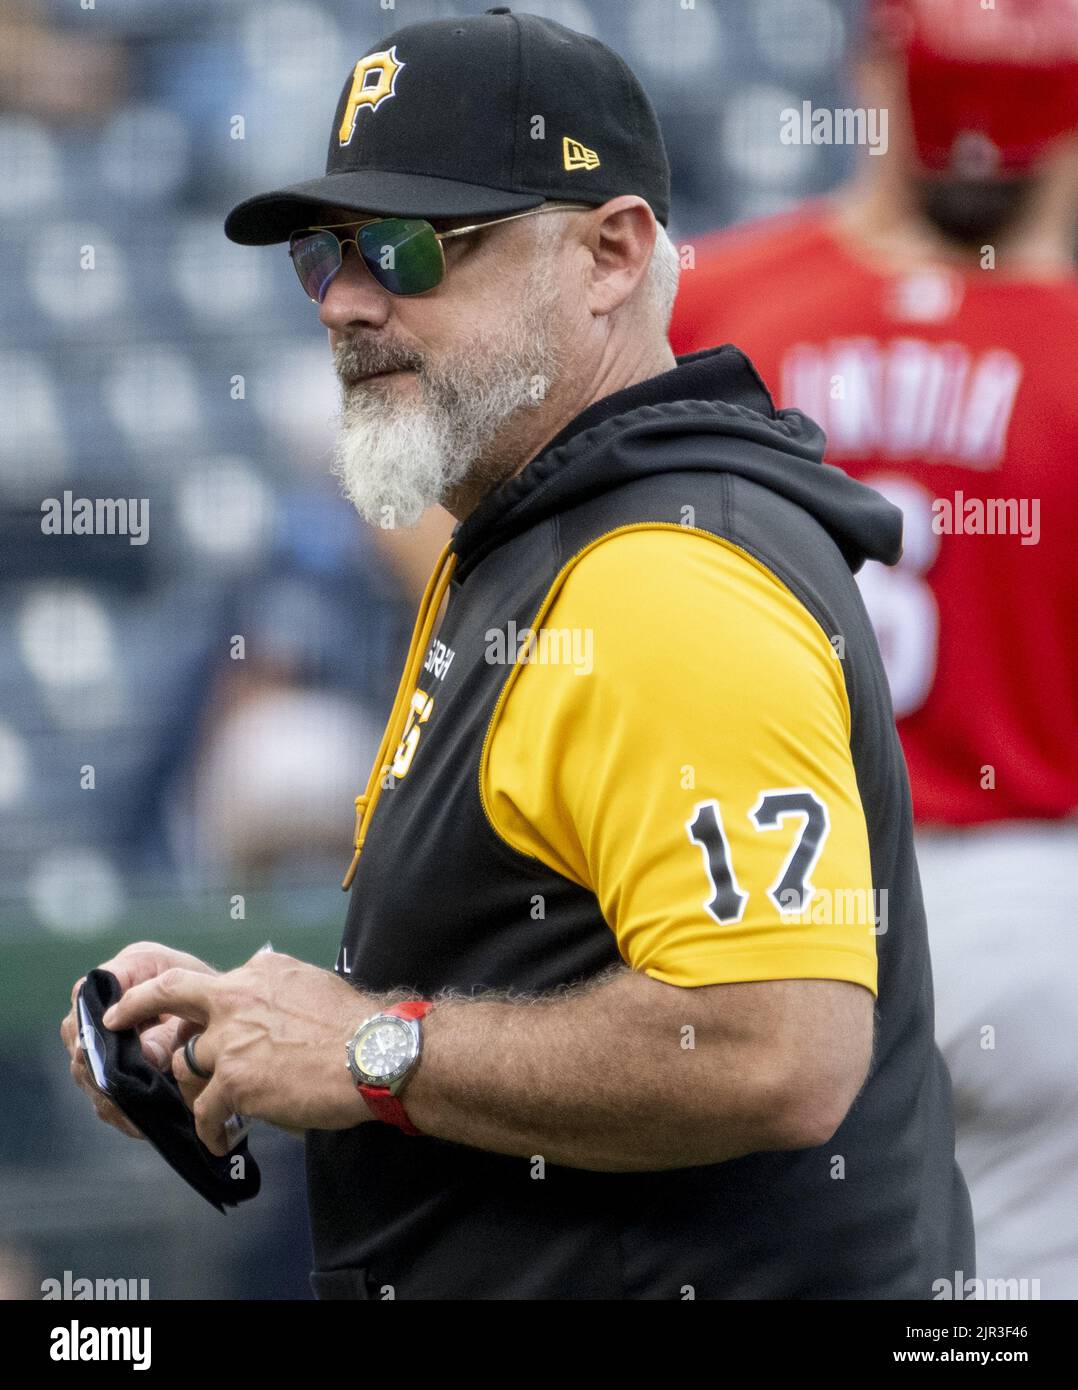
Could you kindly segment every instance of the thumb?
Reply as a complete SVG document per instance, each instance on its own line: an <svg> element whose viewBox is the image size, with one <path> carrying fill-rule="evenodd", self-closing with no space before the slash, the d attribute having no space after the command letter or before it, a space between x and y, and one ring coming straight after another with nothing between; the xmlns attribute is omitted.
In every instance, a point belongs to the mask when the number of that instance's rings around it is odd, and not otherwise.
<svg viewBox="0 0 1078 1390"><path fill-rule="evenodd" d="M164 1022L152 1024L140 1033L140 1045L145 1056L158 1070L165 1071L169 1069L172 1055L178 1046L182 1046L191 1033L199 1031L199 1027L174 1016L168 1016Z"/></svg>

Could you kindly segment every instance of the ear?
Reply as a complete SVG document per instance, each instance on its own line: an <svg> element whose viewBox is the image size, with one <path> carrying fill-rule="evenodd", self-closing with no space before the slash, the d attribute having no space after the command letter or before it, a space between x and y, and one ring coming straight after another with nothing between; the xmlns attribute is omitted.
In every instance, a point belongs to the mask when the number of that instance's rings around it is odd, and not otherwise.
<svg viewBox="0 0 1078 1390"><path fill-rule="evenodd" d="M590 221L584 237L592 259L586 290L586 302L592 314L599 316L610 314L630 298L648 271L656 237L657 225L651 209L643 199L633 195L625 195L611 200L597 208Z"/></svg>

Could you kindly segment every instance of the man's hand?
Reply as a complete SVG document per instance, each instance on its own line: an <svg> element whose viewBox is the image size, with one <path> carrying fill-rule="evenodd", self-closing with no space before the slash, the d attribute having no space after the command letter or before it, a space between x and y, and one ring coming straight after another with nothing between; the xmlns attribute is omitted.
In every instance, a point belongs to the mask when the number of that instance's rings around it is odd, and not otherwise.
<svg viewBox="0 0 1078 1390"><path fill-rule="evenodd" d="M209 1149L220 1156L229 1152L223 1122L235 1112L292 1130L349 1128L372 1117L346 1066L345 1045L362 1020L381 1006L377 998L360 994L337 975L280 953L258 953L237 970L216 974L175 966L133 985L103 1017L106 1026L117 1030L169 1015L186 1021L183 1041L197 1032L196 1061L213 1076L207 1080L192 1074L180 1049L172 1057L172 1071L195 1117L197 1133Z"/></svg>
<svg viewBox="0 0 1078 1390"><path fill-rule="evenodd" d="M192 972L210 975L216 974L213 968L192 955L151 941L131 944L99 967L115 975L125 992L133 986L157 977L167 970L180 968ZM76 982L71 993L71 1009L61 1023L60 1033L71 1059L70 1068L72 1077L91 1100L98 1117L130 1137L142 1138L141 1132L94 1085L79 1037L75 1002L84 977ZM163 1071L168 1069L172 1053L186 1041L192 1031L181 1018L165 1013L147 1019L140 1030L140 1041L144 1055L152 1065Z"/></svg>

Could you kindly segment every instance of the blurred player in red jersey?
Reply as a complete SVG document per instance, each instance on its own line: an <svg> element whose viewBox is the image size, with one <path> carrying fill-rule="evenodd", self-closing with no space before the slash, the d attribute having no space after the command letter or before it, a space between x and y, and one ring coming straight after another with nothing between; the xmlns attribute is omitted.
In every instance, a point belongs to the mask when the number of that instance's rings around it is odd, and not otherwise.
<svg viewBox="0 0 1078 1390"><path fill-rule="evenodd" d="M832 198L701 241L695 268L684 274L670 339L678 355L730 340L746 350L783 406L799 406L827 430L830 461L888 495L905 513L904 559L892 572L870 562L858 578L881 641L910 772L934 965L938 1038L954 1078L961 1164L973 1195L980 1278L1032 1281L996 1288L996 1297L1078 1298L1078 939L1073 886L1078 868L1078 285L1073 260L1078 224L1078 0L890 0L872 5L861 65L863 100L889 113L887 152L864 157L858 176Z"/></svg>

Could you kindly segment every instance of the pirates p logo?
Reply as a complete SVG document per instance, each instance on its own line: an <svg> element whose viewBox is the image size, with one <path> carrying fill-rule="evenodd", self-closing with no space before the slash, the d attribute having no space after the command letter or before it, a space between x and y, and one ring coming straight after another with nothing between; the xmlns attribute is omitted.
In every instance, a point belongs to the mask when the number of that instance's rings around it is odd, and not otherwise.
<svg viewBox="0 0 1078 1390"><path fill-rule="evenodd" d="M595 151L588 148L579 142L566 136L563 140L563 156L564 168L568 171L579 169L593 169L599 166L600 162L599 158Z"/></svg>
<svg viewBox="0 0 1078 1390"><path fill-rule="evenodd" d="M405 64L397 59L395 46L388 50L372 53L361 59L355 66L351 87L339 131L339 144L344 147L351 142L359 110L362 106L370 106L373 111L385 100L395 95L395 84L397 76Z"/></svg>

